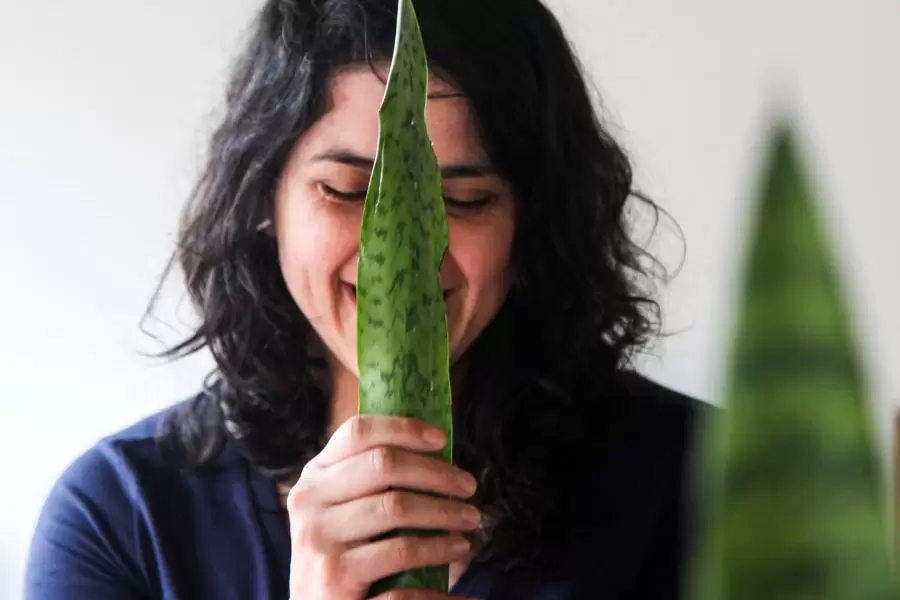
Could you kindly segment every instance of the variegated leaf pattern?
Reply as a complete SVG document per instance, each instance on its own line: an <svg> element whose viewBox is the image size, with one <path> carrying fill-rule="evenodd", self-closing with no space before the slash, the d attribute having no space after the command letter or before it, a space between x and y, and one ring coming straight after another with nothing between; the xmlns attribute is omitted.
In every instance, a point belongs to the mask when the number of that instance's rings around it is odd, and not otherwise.
<svg viewBox="0 0 900 600"><path fill-rule="evenodd" d="M363 212L357 287L357 319L360 414L378 414L419 418L441 427L452 441L452 417L447 322L439 271L449 241L440 170L425 123L429 70L418 20L411 0L399 0L394 54L380 111L378 149ZM420 588L447 591L448 566L417 569L377 583L370 592L371 596L392 588ZM452 442L438 454L447 461L452 461ZM433 532L414 532L425 536Z"/></svg>

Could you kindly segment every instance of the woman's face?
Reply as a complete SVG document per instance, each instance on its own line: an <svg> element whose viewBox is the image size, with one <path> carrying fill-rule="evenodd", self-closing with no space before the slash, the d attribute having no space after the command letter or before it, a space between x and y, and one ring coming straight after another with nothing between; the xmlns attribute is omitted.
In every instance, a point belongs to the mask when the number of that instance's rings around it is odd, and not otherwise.
<svg viewBox="0 0 900 600"><path fill-rule="evenodd" d="M332 80L330 109L298 142L287 163L276 193L274 224L281 270L291 295L336 359L349 371L358 375L356 360L356 323L355 288L362 209L378 141L378 114L385 86L367 67L339 72ZM509 184L494 173L474 127L467 102L444 83L432 82L426 112L427 126L442 173L449 229L449 249L441 268L441 283L446 295L451 361L459 358L495 316L507 296L510 283L510 251L514 230L514 203Z"/></svg>

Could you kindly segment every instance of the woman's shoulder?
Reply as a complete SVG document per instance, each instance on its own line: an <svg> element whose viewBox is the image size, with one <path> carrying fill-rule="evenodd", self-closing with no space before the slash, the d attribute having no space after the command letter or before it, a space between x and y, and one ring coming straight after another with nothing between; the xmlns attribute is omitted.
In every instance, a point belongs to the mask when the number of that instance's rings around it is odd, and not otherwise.
<svg viewBox="0 0 900 600"><path fill-rule="evenodd" d="M697 463L697 450L707 423L717 415L721 409L635 373L626 373L621 379L622 400L617 403L608 433L590 458L591 468L586 515L592 539L590 551L593 563L607 565L604 576L607 589L632 588L636 598L674 598L673 591L682 584L684 561L694 541L693 512L693 486Z"/></svg>
<svg viewBox="0 0 900 600"><path fill-rule="evenodd" d="M604 433L592 445L593 451L587 460L594 488L606 490L603 495L608 497L610 488L617 489L616 495L628 504L644 503L651 507L667 499L673 499L689 489L702 433L721 411L718 407L673 389L635 372L621 373L615 399L597 399L596 404L609 404L596 418Z"/></svg>
<svg viewBox="0 0 900 600"><path fill-rule="evenodd" d="M164 589L188 576L177 571L184 568L170 559L195 550L204 554L217 553L216 559L228 563L227 545L215 542L220 527L233 536L250 542L256 533L246 526L249 507L240 504L248 483L247 462L225 451L203 469L185 469L162 450L157 436L170 416L190 405L188 400L156 412L96 441L64 469L47 496L32 537L26 577L27 597L63 597L62 590L75 586L86 591L88 596L100 599ZM235 501L224 502L222 497L234 497Z"/></svg>
<svg viewBox="0 0 900 600"><path fill-rule="evenodd" d="M115 500L117 496L127 498L138 492L136 488L139 481L147 476L155 476L162 472L175 472L160 451L157 441L157 433L170 416L184 407L185 403L179 402L134 421L119 429L95 440L91 445L72 460L61 473L51 491L50 502L54 501L58 495L77 490L80 496L98 503Z"/></svg>
<svg viewBox="0 0 900 600"><path fill-rule="evenodd" d="M699 441L698 435L710 420L715 420L721 409L712 404L676 390L635 371L621 371L601 385L594 384L583 390L584 400L580 403L578 427L584 430L582 437L589 440L585 466L598 473L600 479L610 476L607 471L614 466L623 473L650 468L653 472L680 468L690 461L690 454Z"/></svg>
<svg viewBox="0 0 900 600"><path fill-rule="evenodd" d="M585 446L580 443L577 462L560 480L566 483L562 502L557 506L549 529L553 541L542 554L543 573L551 572L573 592L573 597L644 598L674 600L682 583L684 561L693 540L691 486L696 448L705 421L720 409L633 372L622 373L585 393L580 422L572 424L588 437ZM523 575L523 590L540 584L539 575Z"/></svg>
<svg viewBox="0 0 900 600"><path fill-rule="evenodd" d="M653 447L672 446L686 448L692 445L702 425L709 419L713 419L722 410L712 404L681 392L634 371L621 373L619 379L621 418L616 423L629 434L625 439L635 442L639 438L650 436L657 441Z"/></svg>
<svg viewBox="0 0 900 600"><path fill-rule="evenodd" d="M142 417L118 429L99 438L69 464L58 480L57 485L99 486L108 490L112 482L118 482L125 492L134 493L138 491L134 486L148 478L183 478L190 473L181 468L174 449L167 449L163 444L163 434L172 423L175 416L190 409L202 396L198 394L165 407ZM225 470L238 464L233 453L223 452L210 462L209 470Z"/></svg>
<svg viewBox="0 0 900 600"><path fill-rule="evenodd" d="M198 394L147 415L111 433L99 438L66 466L52 487L44 508L45 513L72 507L73 499L78 499L78 508L107 512L112 515L139 512L151 504L169 497L184 500L191 496L201 496L211 486L230 480L244 480L249 463L227 444L200 468L185 468L179 460L177 447L164 444L165 434L173 424L173 417L196 406L202 395Z"/></svg>

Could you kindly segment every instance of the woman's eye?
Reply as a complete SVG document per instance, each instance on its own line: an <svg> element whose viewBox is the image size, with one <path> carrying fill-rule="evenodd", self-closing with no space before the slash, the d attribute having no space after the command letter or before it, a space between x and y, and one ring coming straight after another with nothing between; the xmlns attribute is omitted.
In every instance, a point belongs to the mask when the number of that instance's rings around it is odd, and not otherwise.
<svg viewBox="0 0 900 600"><path fill-rule="evenodd" d="M473 211L484 207L494 200L494 194L485 194L485 195L469 198L461 198L448 196L444 196L445 204L449 207L459 210L468 211ZM323 183L319 185L321 192L326 196L332 199L343 202L357 202L365 200L367 193L367 189L357 190L341 190Z"/></svg>
<svg viewBox="0 0 900 600"><path fill-rule="evenodd" d="M367 189L359 190L351 190L347 191L337 189L331 186L324 184L320 184L320 187L323 194L331 198L342 201L357 201L364 200L367 193Z"/></svg>
<svg viewBox="0 0 900 600"><path fill-rule="evenodd" d="M494 194L486 194L486 195L470 198L456 198L448 196L445 196L445 204L454 208L464 210L475 210L484 207L492 202L495 198Z"/></svg>

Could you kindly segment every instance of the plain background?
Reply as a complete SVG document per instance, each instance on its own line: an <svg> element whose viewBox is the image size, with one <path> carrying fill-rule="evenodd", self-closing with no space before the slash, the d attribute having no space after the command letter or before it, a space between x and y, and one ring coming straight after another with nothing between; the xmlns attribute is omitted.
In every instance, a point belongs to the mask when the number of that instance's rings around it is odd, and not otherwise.
<svg viewBox="0 0 900 600"><path fill-rule="evenodd" d="M170 251L177 214L196 173L206 138L219 110L225 73L258 0L45 0L41 2L3 1L0 10L0 283L0 395L4 430L0 438L0 598L20 598L22 572L32 527L47 491L63 468L98 438L194 392L209 365L205 356L168 366L139 356L159 348L136 327ZM688 241L685 267L664 295L669 330L677 332L644 361L644 369L662 382L717 404L721 394L735 283L767 119L776 105L792 106L805 139L808 163L815 169L826 223L836 243L868 364L875 420L887 451L890 418L900 398L900 233L900 112L900 36L900 3L895 0L762 0L738 2L711 0L558 0L553 3L583 57L617 132L635 156L639 183L677 219ZM173 284L162 318L177 327L174 309L181 290ZM678 249L663 230L662 248Z"/></svg>

